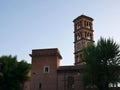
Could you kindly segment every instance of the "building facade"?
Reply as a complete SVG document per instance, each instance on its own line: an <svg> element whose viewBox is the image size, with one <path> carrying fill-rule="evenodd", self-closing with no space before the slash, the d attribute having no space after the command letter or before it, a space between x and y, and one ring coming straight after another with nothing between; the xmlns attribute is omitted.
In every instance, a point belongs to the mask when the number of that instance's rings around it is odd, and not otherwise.
<svg viewBox="0 0 120 90"><path fill-rule="evenodd" d="M83 90L82 74L80 72L81 69L83 68L84 64L82 57L83 56L82 49L88 45L94 42L93 31L93 19L90 17L83 15L80 16L73 20L74 26L74 60L74 65L68 66L60 66L60 61L62 58L58 49L56 48L44 49L40 49L32 50L32 54L30 54L30 55L32 59L32 63L31 76L30 83L28 81L27 85L29 86L30 85L30 90ZM23 90L29 90L27 87Z"/></svg>

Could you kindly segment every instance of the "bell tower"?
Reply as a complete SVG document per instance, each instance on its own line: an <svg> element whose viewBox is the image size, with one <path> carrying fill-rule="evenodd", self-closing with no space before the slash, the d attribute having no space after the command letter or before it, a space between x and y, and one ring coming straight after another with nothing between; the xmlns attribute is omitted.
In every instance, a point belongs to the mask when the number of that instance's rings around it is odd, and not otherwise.
<svg viewBox="0 0 120 90"><path fill-rule="evenodd" d="M74 53L75 61L75 65L82 65L84 63L82 57L83 57L82 53L83 55L83 51L82 51L84 47L88 45L89 44L90 44L94 43L93 36L93 22L92 24L93 19L90 17L83 15L80 16L73 20L74 26Z"/></svg>

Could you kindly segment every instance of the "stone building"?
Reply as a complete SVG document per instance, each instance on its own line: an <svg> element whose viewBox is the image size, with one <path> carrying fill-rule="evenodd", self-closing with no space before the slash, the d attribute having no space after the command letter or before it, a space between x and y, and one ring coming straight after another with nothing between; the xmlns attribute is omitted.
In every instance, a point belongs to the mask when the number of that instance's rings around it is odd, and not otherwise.
<svg viewBox="0 0 120 90"><path fill-rule="evenodd" d="M32 63L31 76L30 83L29 80L26 84L26 88L23 90L29 90L29 83L30 85L30 90L83 90L82 75L80 72L80 71L83 67L84 63L82 59L82 49L89 44L93 43L94 42L93 35L93 19L90 17L83 15L80 16L73 20L74 26L74 65L68 66L60 66L60 61L62 58L62 57L58 49L56 48L44 49L40 49L32 50L32 54L30 54L30 55L32 59Z"/></svg>

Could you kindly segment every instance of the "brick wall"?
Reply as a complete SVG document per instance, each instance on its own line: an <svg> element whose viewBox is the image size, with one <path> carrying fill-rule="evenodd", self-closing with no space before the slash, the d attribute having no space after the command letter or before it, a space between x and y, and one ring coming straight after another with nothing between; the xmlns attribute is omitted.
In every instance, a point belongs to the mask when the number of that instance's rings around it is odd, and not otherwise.
<svg viewBox="0 0 120 90"><path fill-rule="evenodd" d="M38 50L33 50L32 53L32 65L31 80L31 90L56 90L57 86L56 83L57 85L57 69L59 66L60 59L61 57L59 53L58 49L42 49ZM48 67L47 68L47 69L44 68ZM48 72L45 71L48 70Z"/></svg>

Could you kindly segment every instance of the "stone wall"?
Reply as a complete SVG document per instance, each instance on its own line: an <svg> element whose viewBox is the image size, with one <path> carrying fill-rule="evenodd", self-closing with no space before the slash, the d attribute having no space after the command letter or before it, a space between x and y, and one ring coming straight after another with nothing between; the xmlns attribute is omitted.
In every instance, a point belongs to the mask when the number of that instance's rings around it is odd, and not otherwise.
<svg viewBox="0 0 120 90"><path fill-rule="evenodd" d="M114 88L109 88L109 90L120 90L120 87L112 87ZM99 90L95 88L86 88L88 89L84 89L87 90Z"/></svg>

